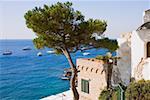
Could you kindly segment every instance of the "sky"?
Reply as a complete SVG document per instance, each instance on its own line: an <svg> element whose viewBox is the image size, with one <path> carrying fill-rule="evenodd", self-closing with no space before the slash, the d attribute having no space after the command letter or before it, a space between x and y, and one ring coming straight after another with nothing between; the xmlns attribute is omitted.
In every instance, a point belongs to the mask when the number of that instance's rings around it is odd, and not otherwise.
<svg viewBox="0 0 150 100"><path fill-rule="evenodd" d="M90 18L105 20L107 21L108 27L107 25L107 30L105 31L105 35L111 38L116 38L120 37L121 33L125 33L130 32L137 29L142 23L143 12L148 9L150 9L150 0L73 0L73 8L82 12L82 13L85 17L86 20ZM27 11L32 9L37 6L37 7L41 7L45 4L50 5L55 3L59 1L55 0L7 0L0 0L0 39L31 39L35 38L35 34L32 30L27 28L25 22L24 15ZM65 2L65 0L58 0L61 2Z"/></svg>

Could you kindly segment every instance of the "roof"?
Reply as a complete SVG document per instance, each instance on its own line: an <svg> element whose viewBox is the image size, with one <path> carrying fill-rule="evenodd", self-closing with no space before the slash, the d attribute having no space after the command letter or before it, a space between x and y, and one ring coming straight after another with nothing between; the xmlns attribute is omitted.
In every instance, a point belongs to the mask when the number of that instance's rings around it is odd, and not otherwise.
<svg viewBox="0 0 150 100"><path fill-rule="evenodd" d="M149 13L150 13L150 9L149 9L144 12Z"/></svg>
<svg viewBox="0 0 150 100"><path fill-rule="evenodd" d="M143 41L148 42L150 41L150 22L146 22L148 23L145 23L138 28L137 31L137 32L139 36Z"/></svg>
<svg viewBox="0 0 150 100"><path fill-rule="evenodd" d="M150 41L150 9L149 9L145 11L144 14L143 18L144 22L144 24L143 24L139 27L138 28L136 31L141 39L141 40L146 41L144 42Z"/></svg>
<svg viewBox="0 0 150 100"><path fill-rule="evenodd" d="M150 22L147 22L143 24L137 29L137 31L145 29L150 29Z"/></svg>

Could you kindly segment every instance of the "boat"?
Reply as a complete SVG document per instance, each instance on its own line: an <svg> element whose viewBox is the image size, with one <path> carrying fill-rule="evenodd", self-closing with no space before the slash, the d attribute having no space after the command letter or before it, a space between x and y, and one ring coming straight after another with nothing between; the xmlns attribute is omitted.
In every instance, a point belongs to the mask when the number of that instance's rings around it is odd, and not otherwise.
<svg viewBox="0 0 150 100"><path fill-rule="evenodd" d="M70 78L68 77L62 76L61 79L64 80L70 80Z"/></svg>
<svg viewBox="0 0 150 100"><path fill-rule="evenodd" d="M31 50L31 48L27 46L22 49L23 50Z"/></svg>
<svg viewBox="0 0 150 100"><path fill-rule="evenodd" d="M7 51L3 52L3 55L11 55L12 53L12 51Z"/></svg>
<svg viewBox="0 0 150 100"><path fill-rule="evenodd" d="M49 54L54 54L56 52L54 51L50 51L52 50L46 52Z"/></svg>
<svg viewBox="0 0 150 100"><path fill-rule="evenodd" d="M39 52L38 51L37 56L42 56L42 54L43 53Z"/></svg>
<svg viewBox="0 0 150 100"><path fill-rule="evenodd" d="M61 78L63 80L70 80L71 78L72 72L70 68L66 68L65 70L64 68L64 73Z"/></svg>
<svg viewBox="0 0 150 100"><path fill-rule="evenodd" d="M88 47L81 47L81 52L85 52L84 51L89 49L90 48L92 47L90 46ZM91 44L90 43L90 45L91 45Z"/></svg>
<svg viewBox="0 0 150 100"><path fill-rule="evenodd" d="M83 47L82 46L81 50L85 50L87 48Z"/></svg>
<svg viewBox="0 0 150 100"><path fill-rule="evenodd" d="M82 54L85 55L83 56L90 55L90 53L88 52L86 52Z"/></svg>

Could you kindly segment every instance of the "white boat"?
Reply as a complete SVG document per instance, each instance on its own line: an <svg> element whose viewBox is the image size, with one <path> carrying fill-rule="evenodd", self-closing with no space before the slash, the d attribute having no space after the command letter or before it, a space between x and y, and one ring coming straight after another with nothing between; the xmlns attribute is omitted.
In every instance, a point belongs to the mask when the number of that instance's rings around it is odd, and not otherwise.
<svg viewBox="0 0 150 100"><path fill-rule="evenodd" d="M37 56L42 56L42 54L43 53L39 52L38 51Z"/></svg>
<svg viewBox="0 0 150 100"><path fill-rule="evenodd" d="M31 48L27 46L22 49L23 50L31 50Z"/></svg>
<svg viewBox="0 0 150 100"><path fill-rule="evenodd" d="M11 55L12 53L12 51L7 51L3 52L3 55Z"/></svg>
<svg viewBox="0 0 150 100"><path fill-rule="evenodd" d="M48 54L54 54L56 52L54 51L47 51Z"/></svg>
<svg viewBox="0 0 150 100"><path fill-rule="evenodd" d="M90 55L90 53L86 52L82 54L85 55L83 56Z"/></svg>
<svg viewBox="0 0 150 100"><path fill-rule="evenodd" d="M83 47L82 46L81 50L85 50L87 48Z"/></svg>
<svg viewBox="0 0 150 100"><path fill-rule="evenodd" d="M64 77L64 76L60 78L63 80L69 80L71 78L67 77Z"/></svg>

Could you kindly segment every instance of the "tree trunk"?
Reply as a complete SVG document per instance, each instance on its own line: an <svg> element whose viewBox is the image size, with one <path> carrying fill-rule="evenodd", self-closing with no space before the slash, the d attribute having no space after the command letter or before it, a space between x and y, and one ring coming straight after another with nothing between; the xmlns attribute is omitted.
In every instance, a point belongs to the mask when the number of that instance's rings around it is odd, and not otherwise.
<svg viewBox="0 0 150 100"><path fill-rule="evenodd" d="M106 78L107 82L107 89L110 88L111 88L111 80L112 74L113 64L106 63L108 64L107 69L106 75L107 73L106 77L107 75L107 80Z"/></svg>
<svg viewBox="0 0 150 100"><path fill-rule="evenodd" d="M73 93L73 100L79 100L79 96L78 92L76 88L76 83L77 71L76 67L73 62L69 52L67 49L64 49L62 50L68 61L72 71L72 76L70 82L70 86Z"/></svg>

